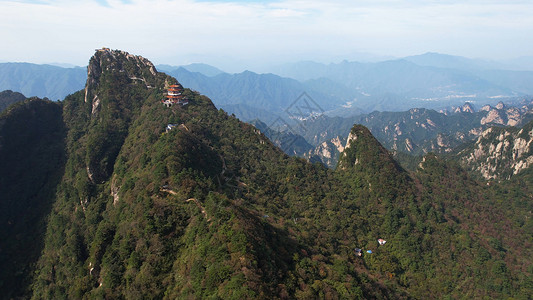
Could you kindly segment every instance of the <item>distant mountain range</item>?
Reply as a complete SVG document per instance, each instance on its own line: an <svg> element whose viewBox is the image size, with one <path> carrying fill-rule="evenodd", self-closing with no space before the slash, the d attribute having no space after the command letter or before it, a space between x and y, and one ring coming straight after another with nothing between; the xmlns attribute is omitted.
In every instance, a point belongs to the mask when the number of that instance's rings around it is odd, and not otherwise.
<svg viewBox="0 0 533 300"><path fill-rule="evenodd" d="M386 148L397 153L405 153L411 155L423 155L429 152L444 153L451 153L461 145L477 139L486 130L494 126L502 127L509 126L522 126L533 119L533 99L527 98L511 107L500 102L496 106L486 105L477 111L469 103L444 111L415 108L402 112L374 112L346 118L323 115L303 121L297 126L282 128L281 133L263 132L289 154L301 156L311 161L320 161L329 167L334 168L346 144L346 140L352 124L361 124L369 128L372 133ZM303 147L299 141L302 137L311 147Z"/></svg>
<svg viewBox="0 0 533 300"><path fill-rule="evenodd" d="M286 66L278 70L278 74L302 81L313 80L324 78L334 81L352 91L357 90L366 97L355 98L352 104L367 111L380 110L406 110L413 107L440 108L451 105L458 105L467 101L479 104L489 103L494 104L503 99L510 98L525 94L533 94L533 89L529 83L533 77L533 72L504 71L480 69L469 70L428 66L430 59L423 59L424 65L420 65L406 59L374 63L343 62L336 64L323 65L312 62L303 62ZM443 65L444 63L433 60L433 65ZM452 65L460 65L460 60L456 60ZM476 64L472 62L468 66L472 67Z"/></svg>
<svg viewBox="0 0 533 300"><path fill-rule="evenodd" d="M209 96L217 106L232 113L244 121L249 121L255 119L260 119L270 124L281 116L290 122L290 117L286 111L291 105L297 102L300 96L305 92L313 103L315 111L321 112L336 109L345 103L347 99L338 95L332 95L323 89L319 85L312 82L306 84L290 78L285 78L272 74L259 74L248 71L236 74L223 73L211 77L198 72L191 72L184 68L178 68L167 73L179 79L183 85Z"/></svg>
<svg viewBox="0 0 533 300"><path fill-rule="evenodd" d="M348 117L374 111L405 111L413 107L435 109L461 105L466 101L478 106L486 104L496 105L500 101L506 102L521 96L533 94L533 71L516 71L510 62L495 62L434 53L428 53L400 59L369 63L343 61L332 64L323 64L309 61L283 65L272 69L272 74L259 74L249 71L230 75L215 67L206 64L196 63L183 66L157 65L158 69L178 78L186 86L209 96L217 106L245 121L260 119L269 124L280 118L291 121L285 110L305 92L316 105L330 116ZM23 63L2 63L0 67L0 90L13 90L29 97L36 96L62 100L65 96L84 87L85 81L85 67L65 68L48 65L38 65ZM523 68L527 68L527 58L522 58Z"/></svg>
<svg viewBox="0 0 533 300"><path fill-rule="evenodd" d="M79 90L85 85L87 69L83 67L69 68L65 68L49 65L41 65L26 63L0 63L0 91L5 90L10 90L21 93L28 97L36 96L41 98L45 97L54 100L63 100L67 95Z"/></svg>
<svg viewBox="0 0 533 300"><path fill-rule="evenodd" d="M429 52L424 54L405 57L404 60L414 63L420 66L424 66L440 68L464 70L468 71L475 70L507 70L508 66L503 63L478 59L473 59L457 56Z"/></svg>
<svg viewBox="0 0 533 300"><path fill-rule="evenodd" d="M156 66L158 70L164 72L168 73L176 70L180 68L184 68L186 70L190 72L195 72L200 73L206 76L212 77L226 72L223 71L217 68L207 64L199 63L194 63L190 64L181 66L161 65Z"/></svg>

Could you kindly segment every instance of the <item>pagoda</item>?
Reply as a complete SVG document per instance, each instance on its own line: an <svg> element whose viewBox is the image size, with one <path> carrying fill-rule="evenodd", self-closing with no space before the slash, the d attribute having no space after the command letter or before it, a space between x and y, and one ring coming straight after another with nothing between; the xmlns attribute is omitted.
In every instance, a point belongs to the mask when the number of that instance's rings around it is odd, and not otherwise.
<svg viewBox="0 0 533 300"><path fill-rule="evenodd" d="M167 93L165 98L162 102L168 107L172 106L174 104L179 104L184 105L188 104L188 102L186 98L182 95L183 89L183 87L179 84L172 84L174 85L170 85L167 89Z"/></svg>

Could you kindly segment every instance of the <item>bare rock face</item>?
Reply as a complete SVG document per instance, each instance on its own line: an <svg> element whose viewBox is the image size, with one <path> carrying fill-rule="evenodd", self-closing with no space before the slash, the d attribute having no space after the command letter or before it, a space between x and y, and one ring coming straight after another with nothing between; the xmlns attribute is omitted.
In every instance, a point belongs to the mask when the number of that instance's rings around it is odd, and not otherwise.
<svg viewBox="0 0 533 300"><path fill-rule="evenodd" d="M489 105L485 105L479 110L482 111L489 111L493 108Z"/></svg>
<svg viewBox="0 0 533 300"><path fill-rule="evenodd" d="M93 101L93 109L93 113L97 111L99 104L97 90L101 83L101 77L104 72L110 72L115 73L127 78L126 81L139 81L145 84L147 88L152 88L154 84L154 80L157 73L155 66L146 58L139 56L132 55L125 51L119 50L112 50L107 48L97 49L90 61L87 70L87 78L85 90L85 102Z"/></svg>
<svg viewBox="0 0 533 300"><path fill-rule="evenodd" d="M94 90L98 87L99 80L102 73L101 65L102 64L97 61L97 59L91 59L91 60L87 68L87 79L85 89L85 103L87 103L89 98L89 91ZM97 97L97 94L93 96ZM93 58L96 57L95 55Z"/></svg>
<svg viewBox="0 0 533 300"><path fill-rule="evenodd" d="M487 116L483 117L480 122L482 126L483 125L490 123L495 124L504 125L505 123L501 115L499 110L495 109L493 109L488 112Z"/></svg>
<svg viewBox="0 0 533 300"><path fill-rule="evenodd" d="M340 154L345 150L344 144L341 138L338 136L329 141L325 141L318 145L316 148L312 149L303 155L305 158L309 159L313 157L319 157L322 163L331 168L335 167L338 161Z"/></svg>
<svg viewBox="0 0 533 300"><path fill-rule="evenodd" d="M458 107L453 111L456 113L462 112L469 113L475 113L475 111L472 105L468 102L467 102L462 106Z"/></svg>
<svg viewBox="0 0 533 300"><path fill-rule="evenodd" d="M522 115L519 109L514 107L512 107L506 110L507 120L507 124L505 125L512 126L516 126L520 123L522 119Z"/></svg>
<svg viewBox="0 0 533 300"><path fill-rule="evenodd" d="M338 136L331 140L332 144L337 148L335 149L339 152L343 152L344 151L344 147L342 146L342 142L340 137Z"/></svg>
<svg viewBox="0 0 533 300"><path fill-rule="evenodd" d="M528 112L527 106L522 108L512 107L508 107L500 102L496 107L492 107L488 105L484 106L480 111L485 111L488 113L481 119L480 124L483 125L489 124L493 125L514 126L520 125L524 117Z"/></svg>
<svg viewBox="0 0 533 300"><path fill-rule="evenodd" d="M110 194L113 198L113 205L117 205L117 204L120 200L119 194L120 186L117 186L117 181L115 175L111 181Z"/></svg>
<svg viewBox="0 0 533 300"><path fill-rule="evenodd" d="M465 150L461 153L462 157L461 160L463 165L472 170L479 172L481 176L488 180L507 179L519 173L523 170L533 165L533 122L530 122L520 130L514 127L508 128L490 128L484 131L477 140L473 148Z"/></svg>

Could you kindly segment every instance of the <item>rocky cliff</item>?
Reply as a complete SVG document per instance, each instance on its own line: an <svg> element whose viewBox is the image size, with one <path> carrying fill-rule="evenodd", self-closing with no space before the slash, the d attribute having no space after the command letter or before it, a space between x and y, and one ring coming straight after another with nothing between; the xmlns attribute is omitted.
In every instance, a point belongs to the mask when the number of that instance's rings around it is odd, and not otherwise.
<svg viewBox="0 0 533 300"><path fill-rule="evenodd" d="M507 179L519 173L533 164L533 120L520 129L515 127L501 128L494 127L484 130L474 144L459 153L460 159L463 165L472 170L479 173L484 179Z"/></svg>
<svg viewBox="0 0 533 300"><path fill-rule="evenodd" d="M479 111L475 111L473 106L467 103L462 106L438 112L433 110L418 108L414 108L404 112L374 112L349 119L345 118L323 116L304 122L301 127L306 129L299 133L315 148L305 153L298 154L308 159L319 159L329 167L334 167L341 151L336 141L345 141L352 124L361 124L369 128L374 136L389 150L415 155L422 155L429 152L442 153L450 153L463 144L477 139L483 131L493 126L522 126L533 118L533 101L525 98L522 102L513 106L500 103L493 107L489 105L483 106Z"/></svg>

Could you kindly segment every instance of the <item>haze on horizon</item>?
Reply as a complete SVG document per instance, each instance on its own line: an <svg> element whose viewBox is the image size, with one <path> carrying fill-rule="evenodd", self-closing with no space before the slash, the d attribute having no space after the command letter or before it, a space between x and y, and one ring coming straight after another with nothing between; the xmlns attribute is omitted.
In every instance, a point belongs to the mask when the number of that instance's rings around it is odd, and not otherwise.
<svg viewBox="0 0 533 300"><path fill-rule="evenodd" d="M113 0L0 0L0 34L4 46L0 51L0 61L15 61L37 63L67 63L81 66L86 65L95 48L108 47L142 55L157 64L183 65L195 62L207 63L231 72L262 67L292 61L311 60L328 63L343 60L371 60L383 57L400 57L432 52L493 60L502 60L533 55L533 2L528 0L499 1L495 0L448 0L440 1L376 0L354 1L340 0L327 2L287 0L273 1Z"/></svg>

